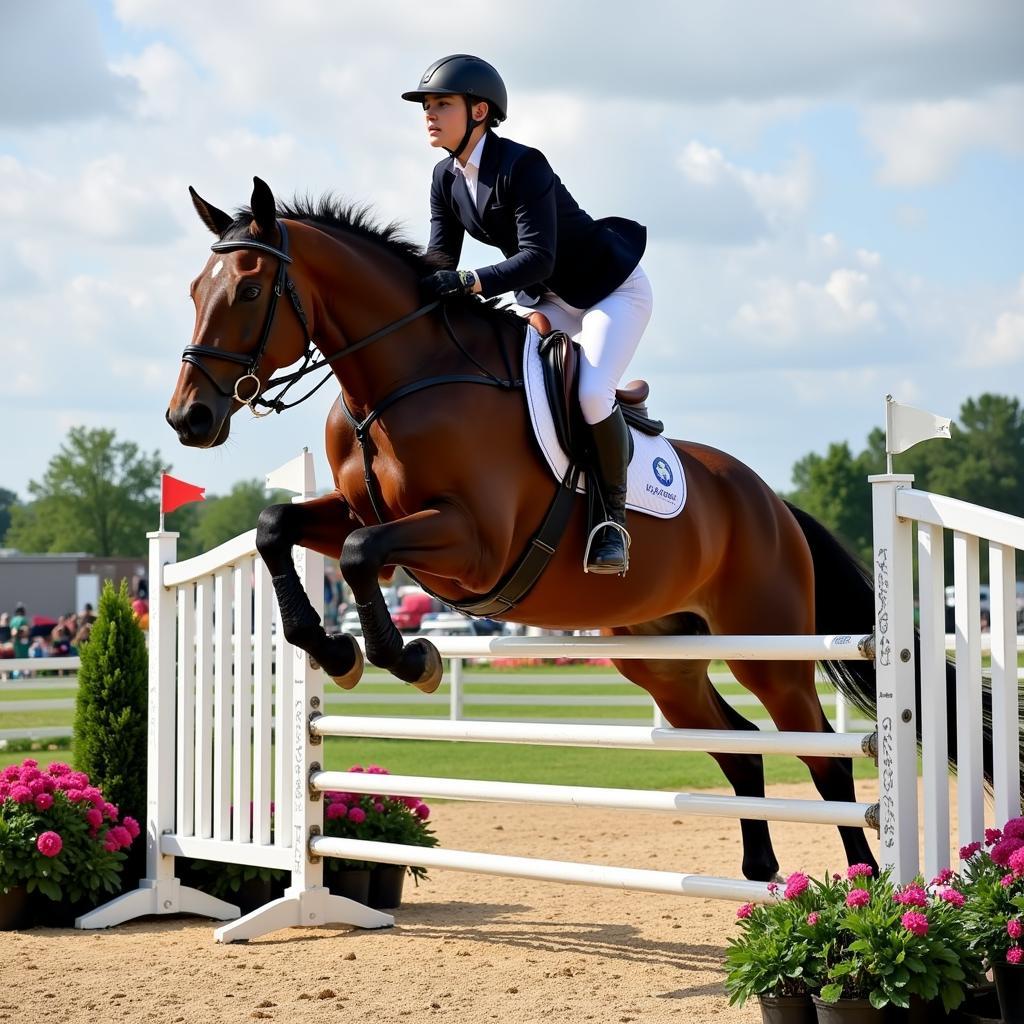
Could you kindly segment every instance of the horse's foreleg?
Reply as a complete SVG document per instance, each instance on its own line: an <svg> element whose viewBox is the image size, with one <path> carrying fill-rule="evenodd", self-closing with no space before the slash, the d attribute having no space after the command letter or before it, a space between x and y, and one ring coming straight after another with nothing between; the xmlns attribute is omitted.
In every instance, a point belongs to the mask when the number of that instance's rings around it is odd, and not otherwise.
<svg viewBox="0 0 1024 1024"><path fill-rule="evenodd" d="M281 614L282 629L286 640L306 651L337 684L347 689L355 686L362 674L363 662L361 651L353 638L346 634L328 635L323 628L320 617L313 608L295 570L291 550L294 544L310 548L337 559L344 540L358 524L352 518L347 504L337 494L302 503L272 505L260 514L257 529L257 548L271 575Z"/></svg>
<svg viewBox="0 0 1024 1024"><path fill-rule="evenodd" d="M411 570L449 578L460 578L471 559L474 531L459 509L446 507L427 509L391 523L354 530L344 541L341 556L342 572L355 597L363 632L367 660L428 693L433 692L441 682L442 663L436 648L429 641L418 639L406 644L394 624L379 587L378 579L382 566L397 564Z"/></svg>

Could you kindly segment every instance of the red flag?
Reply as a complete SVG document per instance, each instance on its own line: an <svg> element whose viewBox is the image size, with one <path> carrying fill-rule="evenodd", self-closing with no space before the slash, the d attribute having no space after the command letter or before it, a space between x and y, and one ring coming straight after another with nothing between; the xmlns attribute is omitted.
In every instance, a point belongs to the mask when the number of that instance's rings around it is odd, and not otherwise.
<svg viewBox="0 0 1024 1024"><path fill-rule="evenodd" d="M181 506L188 503L205 500L205 488L185 482L165 473L161 475L161 491L160 510L162 514L170 513Z"/></svg>

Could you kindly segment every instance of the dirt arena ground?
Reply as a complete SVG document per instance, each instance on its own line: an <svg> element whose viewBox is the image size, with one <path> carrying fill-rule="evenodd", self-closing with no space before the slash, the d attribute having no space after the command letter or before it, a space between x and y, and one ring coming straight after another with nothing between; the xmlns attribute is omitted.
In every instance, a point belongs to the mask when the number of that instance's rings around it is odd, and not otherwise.
<svg viewBox="0 0 1024 1024"><path fill-rule="evenodd" d="M730 1009L722 986L725 943L734 928L735 904L438 871L416 890L410 882L393 930L364 933L341 928L281 931L247 944L220 945L213 942L211 922L193 918L149 919L104 932L41 929L1 934L0 1020L24 1024L136 1024L231 1024L261 1020L303 1024L328 1021L414 1022L437 1019L475 1024L557 1021L561 1024L628 1022L759 1022L757 1005ZM448 847L728 876L739 873L738 825L724 818L679 818L640 812L449 803L435 808L438 835ZM775 825L771 828L784 873L799 869L816 874L845 864L836 829L823 826ZM775 787L771 795L813 798L810 785ZM860 784L859 799L874 799L869 784Z"/></svg>

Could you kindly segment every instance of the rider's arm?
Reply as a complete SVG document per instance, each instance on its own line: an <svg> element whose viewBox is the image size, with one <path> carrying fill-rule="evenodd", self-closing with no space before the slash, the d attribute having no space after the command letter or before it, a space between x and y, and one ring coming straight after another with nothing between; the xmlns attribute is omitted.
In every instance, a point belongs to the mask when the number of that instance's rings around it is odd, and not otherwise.
<svg viewBox="0 0 1024 1024"><path fill-rule="evenodd" d="M538 150L530 150L515 163L509 174L509 202L513 207L516 226L518 251L505 261L476 270L481 292L486 297L530 287L545 281L554 270L557 235L556 190L554 173L543 155Z"/></svg>
<svg viewBox="0 0 1024 1024"><path fill-rule="evenodd" d="M446 265L453 268L457 266L461 253L465 232L464 228L445 200L441 185L441 174L435 173L432 181L430 197L431 217L431 228L429 242L427 248L429 252L441 255L445 261Z"/></svg>

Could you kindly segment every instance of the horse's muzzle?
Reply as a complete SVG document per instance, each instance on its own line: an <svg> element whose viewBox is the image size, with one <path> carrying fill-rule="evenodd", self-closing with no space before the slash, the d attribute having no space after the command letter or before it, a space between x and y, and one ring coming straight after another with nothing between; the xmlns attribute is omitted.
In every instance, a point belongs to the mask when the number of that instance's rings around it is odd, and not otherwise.
<svg viewBox="0 0 1024 1024"><path fill-rule="evenodd" d="M226 417L219 423L212 409L204 403L193 401L183 408L173 409L169 407L165 416L168 423L177 434L180 442L184 445L192 447L212 447L222 443L227 438L230 420Z"/></svg>

